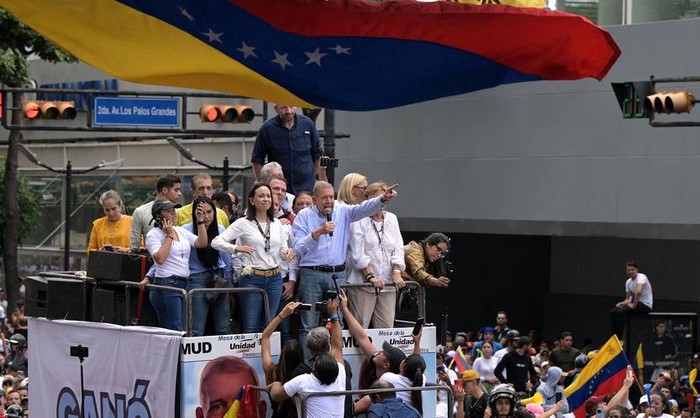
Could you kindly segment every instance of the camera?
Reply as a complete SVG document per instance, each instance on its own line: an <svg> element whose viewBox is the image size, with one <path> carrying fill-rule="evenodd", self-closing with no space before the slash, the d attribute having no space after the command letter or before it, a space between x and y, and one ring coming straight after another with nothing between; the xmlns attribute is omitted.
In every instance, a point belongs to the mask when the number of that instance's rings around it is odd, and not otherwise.
<svg viewBox="0 0 700 418"><path fill-rule="evenodd" d="M328 156L321 156L320 159L320 166L323 167L332 167L337 168L338 166L338 159L336 158L332 158Z"/></svg>
<svg viewBox="0 0 700 418"><path fill-rule="evenodd" d="M453 262L449 260L445 259L444 258L445 273L445 277L452 279L454 275L454 271Z"/></svg>
<svg viewBox="0 0 700 418"><path fill-rule="evenodd" d="M323 301L317 302L315 304L315 311L325 314L329 314L328 313L327 303L328 299L335 299L339 296L336 290L326 290L323 295Z"/></svg>

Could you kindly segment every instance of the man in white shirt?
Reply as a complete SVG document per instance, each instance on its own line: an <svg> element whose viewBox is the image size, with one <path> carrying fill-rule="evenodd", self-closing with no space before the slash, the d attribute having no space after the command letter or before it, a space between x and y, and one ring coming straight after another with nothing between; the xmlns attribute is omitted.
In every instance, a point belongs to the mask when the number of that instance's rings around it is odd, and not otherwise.
<svg viewBox="0 0 700 418"><path fill-rule="evenodd" d="M283 385L278 380L266 387L271 399L276 402L281 402L298 394L306 394L326 392L344 391L346 375L342 351L343 346L340 322L337 313L337 303L335 299L329 299L327 303L329 315L329 324L332 324L331 337L331 348L329 353L322 353L315 359L312 373L299 375ZM297 403L298 415L310 418L343 418L345 395L335 396L312 396L301 403ZM304 415L301 405L306 403L306 410Z"/></svg>
<svg viewBox="0 0 700 418"><path fill-rule="evenodd" d="M638 264L634 261L626 262L626 273L628 278L625 285L626 297L623 301L617 303L615 308L611 312L611 331L622 339L625 323L626 315L631 314L645 314L651 311L653 306L653 295L650 282L646 275L638 272Z"/></svg>

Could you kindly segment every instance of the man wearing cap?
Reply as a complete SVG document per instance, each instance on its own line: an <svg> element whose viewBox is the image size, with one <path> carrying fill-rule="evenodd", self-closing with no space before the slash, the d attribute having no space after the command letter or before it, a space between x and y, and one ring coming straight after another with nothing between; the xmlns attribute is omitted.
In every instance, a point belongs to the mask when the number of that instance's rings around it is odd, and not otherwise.
<svg viewBox="0 0 700 418"><path fill-rule="evenodd" d="M488 404L488 399L480 383L480 376L475 370L467 370L461 374L461 378L466 396L464 401L465 403L464 407L466 414L469 418L483 418Z"/></svg>
<svg viewBox="0 0 700 418"><path fill-rule="evenodd" d="M350 225L377 212L396 196L395 185L388 188L384 194L356 205L336 203L333 185L319 180L314 187L313 196L314 206L303 209L298 213L292 226L294 238L294 251L299 257L299 279L297 294L302 303L313 304L322 300L325 292L329 290L335 290L334 279L338 285L346 284L345 261L350 235ZM300 312L301 326L299 330L299 339L303 346L308 331L317 326L319 321L319 313L312 311ZM304 357L308 359L307 352Z"/></svg>
<svg viewBox="0 0 700 418"><path fill-rule="evenodd" d="M483 340L476 343L474 346L472 353L472 358L475 359L482 356L481 348L484 342L487 341L491 343L493 347L494 352L502 349L501 344L495 341L495 331L493 327L484 327L481 332L482 332Z"/></svg>
<svg viewBox="0 0 700 418"><path fill-rule="evenodd" d="M647 314L652 310L653 304L653 296L651 284L647 276L643 273L639 273L637 264L634 260L626 263L626 274L628 278L625 284L626 298L616 304L615 308L610 312L611 316L611 331L622 339L622 334L625 324L626 315L631 314Z"/></svg>
<svg viewBox="0 0 700 418"><path fill-rule="evenodd" d="M502 382L506 382L512 385L516 392L529 392L536 386L538 377L531 360L527 353L531 344L530 338L526 336L521 336L518 342L515 350L506 354L496 367L493 374ZM503 370L507 370L507 378L502 374Z"/></svg>

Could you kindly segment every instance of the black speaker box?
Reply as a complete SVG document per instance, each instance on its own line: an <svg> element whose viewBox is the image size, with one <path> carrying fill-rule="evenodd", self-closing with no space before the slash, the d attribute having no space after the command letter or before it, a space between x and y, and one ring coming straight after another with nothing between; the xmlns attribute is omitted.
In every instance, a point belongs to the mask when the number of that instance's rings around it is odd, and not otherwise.
<svg viewBox="0 0 700 418"><path fill-rule="evenodd" d="M36 317L45 317L49 319L60 319L83 320L88 319L89 304L87 286L84 280L30 276L27 280L25 294L25 315Z"/></svg>
<svg viewBox="0 0 700 418"><path fill-rule="evenodd" d="M154 309L151 304L148 296L148 292L144 292L141 296L142 300L140 312L138 306L139 295L141 292L138 288L119 285L107 281L103 281L98 283L92 292L92 320L96 322L106 322L121 325L135 325L158 326L157 317Z"/></svg>
<svg viewBox="0 0 700 418"><path fill-rule="evenodd" d="M140 282L152 264L150 257L135 254L100 251L90 251L88 259L87 275L98 280L129 281Z"/></svg>
<svg viewBox="0 0 700 418"><path fill-rule="evenodd" d="M26 281L25 298L25 313L27 316L38 317L47 317L48 291L47 283L49 279L37 276L29 276Z"/></svg>

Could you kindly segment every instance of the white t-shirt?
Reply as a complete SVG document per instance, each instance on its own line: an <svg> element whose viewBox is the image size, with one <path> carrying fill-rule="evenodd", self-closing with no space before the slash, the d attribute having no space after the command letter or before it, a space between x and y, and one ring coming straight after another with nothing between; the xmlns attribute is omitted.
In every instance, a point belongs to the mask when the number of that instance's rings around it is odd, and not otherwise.
<svg viewBox="0 0 700 418"><path fill-rule="evenodd" d="M189 264L190 251L198 237L182 227L173 227L178 236L178 241L172 240L170 251L167 258L163 264L154 264L155 270L155 277L163 278L173 276L187 277L190 275ZM160 228L153 228L148 233L146 237L146 246L150 254L155 254L162 246L165 239L166 235Z"/></svg>
<svg viewBox="0 0 700 418"><path fill-rule="evenodd" d="M393 384L394 388L399 389L411 388L413 385L411 381L408 378L401 375L390 372L386 372L378 379L381 381L385 381L389 382ZM413 406L411 395L412 391L399 391L401 392L396 392L396 396L408 405ZM422 386L425 386L425 375L423 375L423 382Z"/></svg>
<svg viewBox="0 0 700 418"><path fill-rule="evenodd" d="M284 389L288 396L292 397L298 393L309 393L339 391L344 391L346 378L345 367L343 363L338 363L339 371L338 375L335 381L329 385L322 385L318 379L311 373L303 374L296 377L284 384ZM345 396L315 396L307 399L307 417L312 418L343 418ZM299 417L302 410L298 409ZM297 406L299 409L299 402Z"/></svg>
<svg viewBox="0 0 700 418"><path fill-rule="evenodd" d="M488 378L494 378L494 371L500 360L494 356L486 360L483 356L476 359L473 364L472 368L479 373L481 382L483 382ZM504 370L504 377L505 375L505 368Z"/></svg>
<svg viewBox="0 0 700 418"><path fill-rule="evenodd" d="M630 294L634 296L636 292L637 285L641 284L643 285L642 292L639 302L645 305L651 309L653 306L653 297L651 285L646 275L641 273L637 273L636 277L633 279L630 278L626 280L625 288L628 295Z"/></svg>

